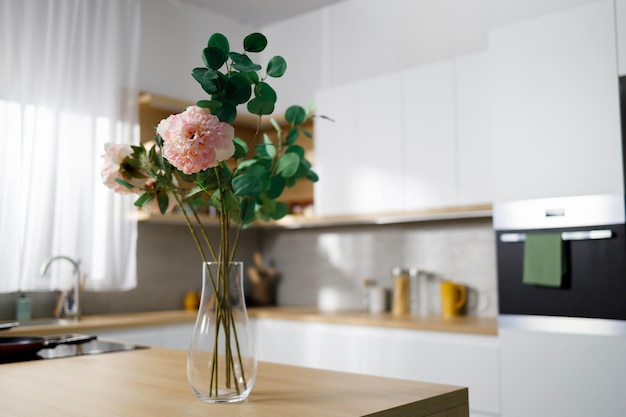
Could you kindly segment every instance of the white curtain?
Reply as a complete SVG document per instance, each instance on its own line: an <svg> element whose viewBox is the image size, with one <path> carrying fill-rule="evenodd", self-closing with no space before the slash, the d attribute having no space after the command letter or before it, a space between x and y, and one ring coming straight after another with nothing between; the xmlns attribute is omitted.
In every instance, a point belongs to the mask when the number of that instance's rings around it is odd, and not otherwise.
<svg viewBox="0 0 626 417"><path fill-rule="evenodd" d="M39 276L40 265L50 256L63 255L80 260L81 270L87 275L86 290L123 290L136 286L136 220L132 216L132 197L116 195L101 183L100 172L105 142L138 143L136 79L140 32L140 0L0 0L0 292L64 289L73 275L71 265L65 261L55 262L46 277Z"/></svg>

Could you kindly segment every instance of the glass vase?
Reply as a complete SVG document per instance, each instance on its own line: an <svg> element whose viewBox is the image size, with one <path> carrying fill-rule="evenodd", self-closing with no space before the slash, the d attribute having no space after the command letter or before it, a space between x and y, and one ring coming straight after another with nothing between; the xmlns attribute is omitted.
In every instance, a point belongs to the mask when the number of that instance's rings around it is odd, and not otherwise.
<svg viewBox="0 0 626 417"><path fill-rule="evenodd" d="M257 367L256 351L251 328L247 313L243 288L243 262L222 263L218 262L205 262L203 266L203 284L200 304L188 355L187 367L188 381L194 393L199 400L210 403L226 403L242 401L247 398L255 382Z"/></svg>

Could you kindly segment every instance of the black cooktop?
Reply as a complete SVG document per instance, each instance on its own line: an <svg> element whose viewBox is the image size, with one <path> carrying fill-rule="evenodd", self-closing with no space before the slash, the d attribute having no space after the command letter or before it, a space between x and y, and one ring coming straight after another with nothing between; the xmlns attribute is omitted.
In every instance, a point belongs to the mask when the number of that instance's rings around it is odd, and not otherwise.
<svg viewBox="0 0 626 417"><path fill-rule="evenodd" d="M41 360L46 359L54 359L87 355L103 354L108 353L125 351L148 348L146 346L136 345L122 342L103 340L94 338L83 343L59 344L53 347L45 347L34 353L0 355L0 364Z"/></svg>

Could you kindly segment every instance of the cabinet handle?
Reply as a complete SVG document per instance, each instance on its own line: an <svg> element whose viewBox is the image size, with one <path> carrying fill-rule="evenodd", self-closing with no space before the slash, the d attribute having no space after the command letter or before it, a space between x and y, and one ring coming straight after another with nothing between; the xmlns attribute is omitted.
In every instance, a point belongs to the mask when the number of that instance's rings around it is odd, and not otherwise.
<svg viewBox="0 0 626 417"><path fill-rule="evenodd" d="M610 230L590 230L586 231L574 231L561 233L561 237L564 241L587 240L609 239L613 237L613 232ZM524 242L526 238L526 233L502 233L500 236L500 241L504 243Z"/></svg>

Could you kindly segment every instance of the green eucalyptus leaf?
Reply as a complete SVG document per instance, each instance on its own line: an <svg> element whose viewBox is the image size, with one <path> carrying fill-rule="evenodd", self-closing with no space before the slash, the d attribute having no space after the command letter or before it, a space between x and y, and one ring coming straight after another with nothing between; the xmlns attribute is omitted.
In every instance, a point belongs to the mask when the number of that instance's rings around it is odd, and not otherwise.
<svg viewBox="0 0 626 417"><path fill-rule="evenodd" d="M285 113L285 118L287 122L293 126L303 124L306 120L306 111L303 107L299 106L290 106Z"/></svg>
<svg viewBox="0 0 626 417"><path fill-rule="evenodd" d="M240 73L235 73L226 81L225 90L225 94L229 101L235 104L241 104L247 102L250 97L252 93L252 89L248 78Z"/></svg>
<svg viewBox="0 0 626 417"><path fill-rule="evenodd" d="M242 199L240 207L239 215L242 225L249 225L254 221L255 209L256 203L250 198Z"/></svg>
<svg viewBox="0 0 626 417"><path fill-rule="evenodd" d="M276 155L276 147L267 133L263 133L263 145L265 148L265 152L270 158L274 158Z"/></svg>
<svg viewBox="0 0 626 417"><path fill-rule="evenodd" d="M284 190L285 186L285 181L283 177L279 176L273 176L270 181L270 186L266 193L267 197L274 199L278 198Z"/></svg>
<svg viewBox="0 0 626 417"><path fill-rule="evenodd" d="M259 82L259 77L257 73L253 71L251 72L247 72L243 73L250 81L251 84L258 84Z"/></svg>
<svg viewBox="0 0 626 417"><path fill-rule="evenodd" d="M243 140L240 138L236 137L232 139L235 147L235 152L233 156L235 159L239 159L244 158L247 154L249 149L247 143Z"/></svg>
<svg viewBox="0 0 626 417"><path fill-rule="evenodd" d="M295 175L298 169L300 162L300 157L295 153L285 153L282 158L280 158L278 162L277 171L282 177L287 178L291 177Z"/></svg>
<svg viewBox="0 0 626 417"><path fill-rule="evenodd" d="M271 221L271 219L270 217L263 208L263 206L257 206L256 215L256 216L260 221L267 222Z"/></svg>
<svg viewBox="0 0 626 417"><path fill-rule="evenodd" d="M306 130L301 128L300 130L304 135L305 136L309 138L310 140L313 137L311 133L310 132Z"/></svg>
<svg viewBox="0 0 626 417"><path fill-rule="evenodd" d="M230 52L229 56L232 61L231 67L241 72L254 72L259 71L262 67L259 65L254 63L248 56L234 52Z"/></svg>
<svg viewBox="0 0 626 417"><path fill-rule="evenodd" d="M225 98L221 97L214 97L217 101L221 102L221 106L217 107L218 108L213 109L212 114L219 118L220 121L226 123L232 123L236 118L237 112L236 105L232 103Z"/></svg>
<svg viewBox="0 0 626 417"><path fill-rule="evenodd" d="M297 154L300 159L304 159L305 155L305 149L298 145L291 145L286 151L286 153L293 153Z"/></svg>
<svg viewBox="0 0 626 417"><path fill-rule="evenodd" d="M155 137L155 141L158 147L161 148L163 147L163 142L162 137L158 134L156 134ZM151 159L152 161L152 158Z"/></svg>
<svg viewBox="0 0 626 417"><path fill-rule="evenodd" d="M279 137L282 133L282 129L278 123L275 119L276 118L271 117L270 120L271 125L273 126Z"/></svg>
<svg viewBox="0 0 626 417"><path fill-rule="evenodd" d="M244 38L244 50L248 52L260 52L264 50L268 43L267 39L263 34L259 33L252 33Z"/></svg>
<svg viewBox="0 0 626 417"><path fill-rule="evenodd" d="M306 177L306 178L312 182L317 182L319 179L318 175L315 172L311 170L309 170L309 172Z"/></svg>
<svg viewBox="0 0 626 417"><path fill-rule="evenodd" d="M219 78L215 71L207 68L194 68L192 71L192 76L201 86L208 94L213 94L219 92L218 86L215 81Z"/></svg>
<svg viewBox="0 0 626 417"><path fill-rule="evenodd" d="M227 38L223 34L219 33L215 33L209 38L207 46L214 47L218 48L223 51L224 54L228 55L230 51L229 42Z"/></svg>
<svg viewBox="0 0 626 417"><path fill-rule="evenodd" d="M232 184L233 190L235 194L240 196L247 197L252 197L257 195L262 192L264 188L264 184L261 178L255 175L251 174L243 174L232 179Z"/></svg>
<svg viewBox="0 0 626 417"><path fill-rule="evenodd" d="M224 52L221 48L213 46L209 46L203 50L202 58L205 65L210 69L217 70L221 68L228 59L228 54Z"/></svg>
<svg viewBox="0 0 626 417"><path fill-rule="evenodd" d="M222 102L215 100L200 100L195 104L199 107L210 109L212 111L222 106Z"/></svg>
<svg viewBox="0 0 626 417"><path fill-rule="evenodd" d="M275 78L282 77L286 71L287 67L286 62L283 57L279 56L274 56L268 62L266 71L268 76Z"/></svg>
<svg viewBox="0 0 626 417"><path fill-rule="evenodd" d="M290 146L294 144L297 140L299 136L299 129L295 127L291 127L286 136L285 140L285 144Z"/></svg>
<svg viewBox="0 0 626 417"><path fill-rule="evenodd" d="M311 169L311 165L310 162L305 159L300 159L300 163L296 172L293 176L293 178L299 179L300 178L306 178L309 173Z"/></svg>
<svg viewBox="0 0 626 417"><path fill-rule="evenodd" d="M268 84L264 82L256 84L254 88L254 93L255 97L259 97L266 101L270 101L275 104L277 100L277 95L274 89Z"/></svg>
<svg viewBox="0 0 626 417"><path fill-rule="evenodd" d="M274 209L271 213L269 213L270 217L274 220L278 220L284 217L288 214L289 214L289 205L285 202L280 202L280 201L276 203L275 211Z"/></svg>
<svg viewBox="0 0 626 417"><path fill-rule="evenodd" d="M268 115L273 113L275 107L275 103L271 101L266 100L262 97L256 97L247 103L247 108L250 113L261 116L264 115Z"/></svg>
<svg viewBox="0 0 626 417"><path fill-rule="evenodd" d="M237 167L235 171L234 175L238 175L250 169L250 168L258 163L258 160L254 159L250 159L248 160L242 161Z"/></svg>

